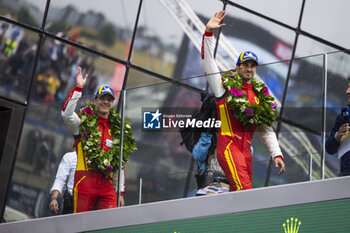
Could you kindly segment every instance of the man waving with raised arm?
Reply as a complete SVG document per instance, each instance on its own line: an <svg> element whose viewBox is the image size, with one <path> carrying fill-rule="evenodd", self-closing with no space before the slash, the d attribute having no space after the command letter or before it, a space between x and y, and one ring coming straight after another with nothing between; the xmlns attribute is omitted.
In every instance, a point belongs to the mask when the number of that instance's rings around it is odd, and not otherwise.
<svg viewBox="0 0 350 233"><path fill-rule="evenodd" d="M113 105L115 98L114 90L108 86L101 86L97 91L94 97L93 103L87 105L77 113L74 112L78 102L82 95L82 91L86 83L88 75L83 76L81 68L78 67L76 78L76 86L70 93L63 106L61 114L64 122L74 136L77 156L77 163L74 181L73 193L74 213L88 211L94 209L100 209L113 208L117 206L117 197L113 183L119 164L119 153L120 147L119 143L121 123L120 116L116 114ZM122 165L125 164L129 156L136 147L131 131L130 123L125 120L124 139L124 144L128 143L128 146L123 146L123 152ZM122 166L120 188L121 194L123 195L125 187L124 167ZM119 202L120 206L124 206L124 199L122 195Z"/></svg>
<svg viewBox="0 0 350 233"><path fill-rule="evenodd" d="M249 51L242 52L238 58L235 69L221 75L214 58L213 53L215 44L214 42L213 31L226 25L220 22L227 16L223 10L213 16L208 22L203 37L201 54L208 83L215 95L217 108L218 118L221 122L221 128L219 129L217 147L217 158L229 181L230 185L230 191L235 191L252 188L252 159L251 144L255 130L258 128L266 147L274 160L275 167L280 167L279 174L285 171L285 166L282 153L279 146L276 136L271 126L277 115L276 110L276 105L273 101L274 99L269 93L268 89L264 83L257 81L254 77L258 63L258 57L253 52Z"/></svg>

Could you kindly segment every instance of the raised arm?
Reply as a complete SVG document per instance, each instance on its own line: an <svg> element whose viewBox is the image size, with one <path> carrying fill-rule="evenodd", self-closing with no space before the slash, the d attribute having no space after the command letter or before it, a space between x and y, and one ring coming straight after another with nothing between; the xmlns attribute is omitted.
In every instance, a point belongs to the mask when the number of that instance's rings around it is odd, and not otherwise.
<svg viewBox="0 0 350 233"><path fill-rule="evenodd" d="M85 85L88 75L86 74L84 78L80 67L79 66L77 71L76 78L76 86L70 93L68 97L64 103L61 113L64 122L69 129L73 135L79 135L79 126L81 122L79 116L75 113L75 109L78 101L82 95L82 90Z"/></svg>
<svg viewBox="0 0 350 233"><path fill-rule="evenodd" d="M214 93L215 97L219 98L223 96L225 92L225 90L222 84L220 72L218 68L213 55L215 44L214 42L213 31L225 25L226 24L221 24L221 20L222 21L226 15L224 11L220 11L219 13L215 13L213 17L209 20L206 26L206 30L203 35L202 44L202 49L201 54L206 75L208 82L210 87Z"/></svg>

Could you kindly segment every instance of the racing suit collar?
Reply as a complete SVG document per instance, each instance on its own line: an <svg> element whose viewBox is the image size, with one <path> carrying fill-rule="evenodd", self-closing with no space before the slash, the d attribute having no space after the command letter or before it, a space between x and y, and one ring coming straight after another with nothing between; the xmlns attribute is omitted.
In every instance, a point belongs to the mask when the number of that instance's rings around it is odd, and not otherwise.
<svg viewBox="0 0 350 233"><path fill-rule="evenodd" d="M242 84L242 89L252 89L253 88L253 84L249 84L244 82Z"/></svg>
<svg viewBox="0 0 350 233"><path fill-rule="evenodd" d="M107 125L108 123L108 118L103 118L99 116L98 115L98 119L97 119L99 123L104 124L102 125Z"/></svg>

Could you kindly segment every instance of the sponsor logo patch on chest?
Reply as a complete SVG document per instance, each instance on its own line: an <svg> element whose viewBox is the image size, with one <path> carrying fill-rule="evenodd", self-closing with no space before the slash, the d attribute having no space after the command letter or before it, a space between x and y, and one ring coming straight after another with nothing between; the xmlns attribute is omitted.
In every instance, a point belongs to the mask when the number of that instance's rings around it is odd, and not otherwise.
<svg viewBox="0 0 350 233"><path fill-rule="evenodd" d="M106 146L111 148L112 146L113 148L113 141L108 139L106 139Z"/></svg>

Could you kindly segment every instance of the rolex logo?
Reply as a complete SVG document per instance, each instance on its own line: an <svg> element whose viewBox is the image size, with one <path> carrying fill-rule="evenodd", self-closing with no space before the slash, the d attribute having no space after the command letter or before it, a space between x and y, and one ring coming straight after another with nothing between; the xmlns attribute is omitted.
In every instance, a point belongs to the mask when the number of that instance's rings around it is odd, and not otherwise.
<svg viewBox="0 0 350 233"><path fill-rule="evenodd" d="M301 225L301 221L299 221L296 217L295 220L292 216L292 218L286 220L286 222L282 224L285 233L298 233L300 225Z"/></svg>

